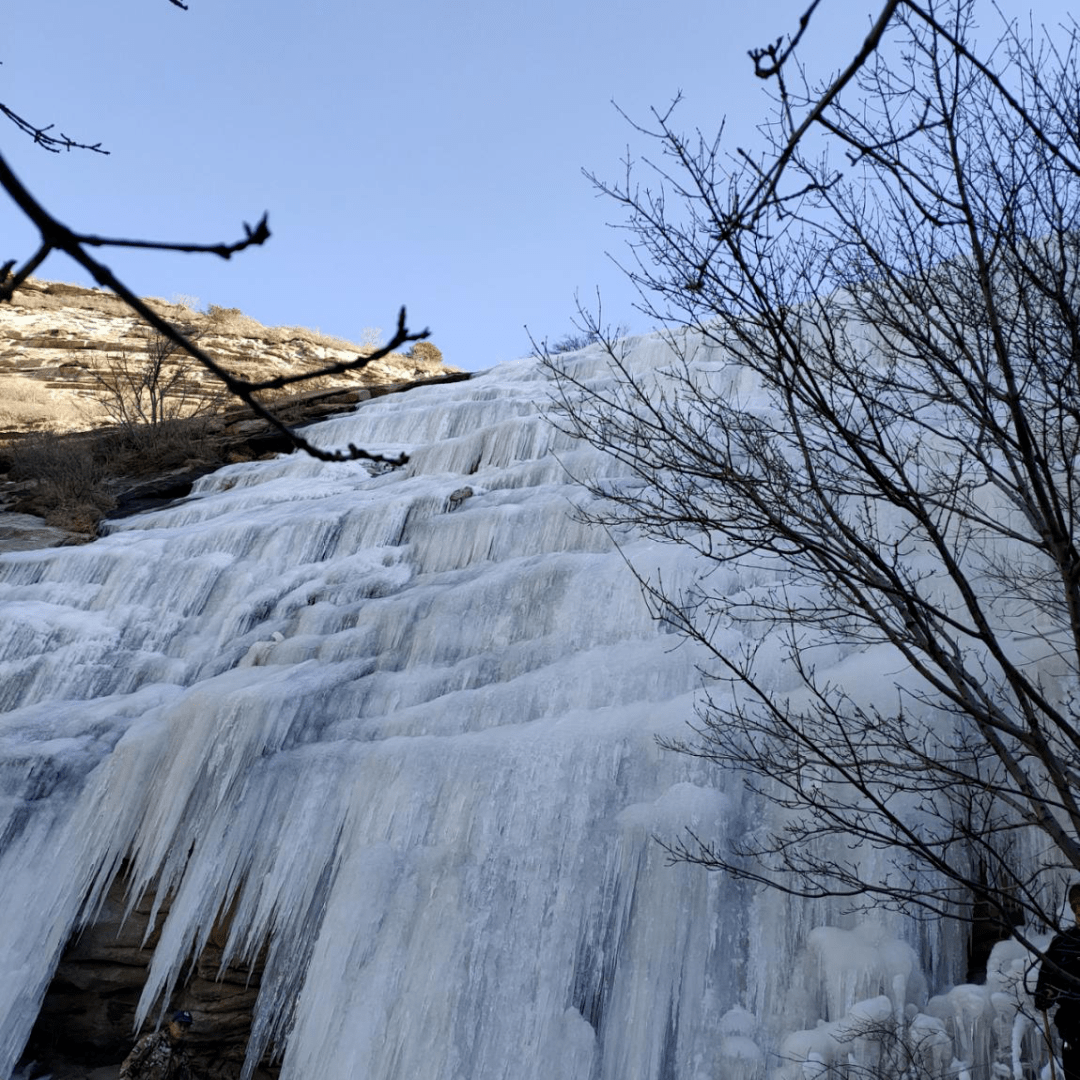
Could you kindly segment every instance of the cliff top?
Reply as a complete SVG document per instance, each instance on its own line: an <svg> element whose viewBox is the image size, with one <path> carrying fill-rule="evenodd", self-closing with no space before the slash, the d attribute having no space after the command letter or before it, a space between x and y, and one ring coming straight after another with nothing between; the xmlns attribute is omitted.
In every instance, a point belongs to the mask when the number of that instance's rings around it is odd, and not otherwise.
<svg viewBox="0 0 1080 1080"><path fill-rule="evenodd" d="M119 358L134 359L147 355L149 330L113 293L30 278L8 304L0 304L0 436L36 430L65 431L84 430L109 424L113 419L102 403L102 388L94 373L106 374ZM236 309L212 305L198 311L190 297L170 301L148 297L148 304L164 317L198 336L200 345L235 375L259 379L312 370L374 351L382 337L377 330L365 331L365 341L354 343L306 328L285 326L267 327ZM460 371L443 364L438 349L424 341L411 355L395 354L373 363L363 371L320 379L317 384L301 384L301 390L380 386L410 382ZM197 398L218 392L213 380L192 363L184 373L187 391Z"/></svg>
<svg viewBox="0 0 1080 1080"><path fill-rule="evenodd" d="M227 463L261 457L291 449L282 435L225 392L217 379L142 321L110 292L30 279L0 311L0 513L0 550L92 539L104 515L128 512L185 495L194 479ZM148 305L199 343L222 367L250 382L309 372L375 352L384 338L380 331L368 330L359 344L300 327L267 327L234 308L196 308L197 301L149 299ZM469 377L443 364L439 349L421 340L407 354L393 353L360 370L310 380L260 397L286 424L299 425L351 408L364 398L429 382Z"/></svg>

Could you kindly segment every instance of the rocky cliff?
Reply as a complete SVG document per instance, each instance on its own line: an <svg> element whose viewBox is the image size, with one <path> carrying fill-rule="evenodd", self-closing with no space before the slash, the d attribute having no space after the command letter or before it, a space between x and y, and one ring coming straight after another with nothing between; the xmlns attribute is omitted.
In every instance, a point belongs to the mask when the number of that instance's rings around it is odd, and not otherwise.
<svg viewBox="0 0 1080 1080"><path fill-rule="evenodd" d="M155 336L115 296L95 289L31 280L0 311L0 551L92 539L101 516L131 511L185 494L195 478L227 462L254 458L289 448L278 433L249 410L224 398L215 379L197 365L176 354L168 357L168 421L148 435L117 422L125 389L117 385L118 374L136 383L154 356ZM198 339L200 346L231 372L251 380L309 372L374 351L373 340L357 344L299 327L267 327L235 310L211 306L202 312L185 303L150 299L151 307ZM460 370L444 365L438 348L422 341L407 355L397 353L373 362L362 371L320 378L266 402L289 424L302 425L351 407L363 399L429 382L467 378Z"/></svg>

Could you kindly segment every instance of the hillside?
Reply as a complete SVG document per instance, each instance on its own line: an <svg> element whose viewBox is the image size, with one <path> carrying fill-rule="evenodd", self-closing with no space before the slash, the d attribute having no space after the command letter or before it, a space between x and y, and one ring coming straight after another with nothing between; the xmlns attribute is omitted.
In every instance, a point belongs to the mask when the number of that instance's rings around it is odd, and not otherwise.
<svg viewBox="0 0 1080 1080"><path fill-rule="evenodd" d="M228 462L254 458L286 449L273 430L246 407L223 396L214 378L178 354L166 357L166 420L155 428L130 422L132 385L137 384L161 343L115 296L99 290L31 279L0 312L0 512L0 538L33 525L37 543L93 537L99 517L133 502L182 494L193 478ZM211 305L202 312L185 303L150 298L153 309L198 339L200 346L233 373L252 380L308 372L373 351L378 331L365 333L370 340L360 345L302 327L267 327L236 310ZM267 401L290 424L304 423L355 405L364 398L430 381L468 376L443 364L437 348L423 341L409 355L393 354L356 373L324 377ZM43 522L15 522L13 515L33 515ZM60 535L40 531L41 523L64 530Z"/></svg>
<svg viewBox="0 0 1080 1080"><path fill-rule="evenodd" d="M31 279L8 304L0 306L0 436L42 428L57 431L80 430L109 423L92 372L102 369L110 356L146 354L148 335L138 319L113 294L77 286ZM229 370L244 377L269 378L280 374L308 371L370 351L372 346L353 343L302 327L267 327L236 310L210 306L207 311L196 311L184 304L149 298L150 305L163 316L198 333L200 344ZM394 354L361 373L328 378L319 382L322 388L396 384L457 371L434 359ZM215 390L202 371L192 371L191 378L207 395Z"/></svg>

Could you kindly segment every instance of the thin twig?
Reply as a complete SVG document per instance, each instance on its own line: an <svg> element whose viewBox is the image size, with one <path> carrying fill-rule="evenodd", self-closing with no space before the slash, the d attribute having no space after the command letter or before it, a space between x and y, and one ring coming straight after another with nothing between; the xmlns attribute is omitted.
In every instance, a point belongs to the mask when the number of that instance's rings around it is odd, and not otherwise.
<svg viewBox="0 0 1080 1080"><path fill-rule="evenodd" d="M270 235L265 216L254 229L245 224L245 239L232 245L161 244L153 242L123 242L107 241L76 233L48 213L21 182L0 155L0 185L38 229L42 239L41 247L19 270L0 285L0 302L9 301L15 291L52 251L62 251L87 270L98 284L119 296L139 317L195 360L223 384L230 393L241 400L285 437L292 446L324 461L338 461L364 459L394 465L406 463L407 454L389 457L349 445L346 451L323 451L291 429L255 397L257 391L363 368L395 351L404 344L425 339L430 332L411 333L407 328L405 307L400 310L395 334L383 347L368 355L303 374L257 383L235 377L186 335L158 314L112 273L110 268L90 256L84 248L98 239L100 245L125 246L217 254L227 259L234 251L264 243ZM9 274L14 262L6 263Z"/></svg>

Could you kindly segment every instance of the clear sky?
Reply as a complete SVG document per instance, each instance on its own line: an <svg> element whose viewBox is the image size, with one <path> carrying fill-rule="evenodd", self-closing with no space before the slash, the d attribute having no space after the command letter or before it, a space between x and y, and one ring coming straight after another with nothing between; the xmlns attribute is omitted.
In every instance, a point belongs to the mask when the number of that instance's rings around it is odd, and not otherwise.
<svg viewBox="0 0 1080 1080"><path fill-rule="evenodd" d="M529 352L527 333L555 338L571 329L575 292L590 301L599 287L609 320L641 332L652 327L632 309L633 294L612 261L626 241L606 224L618 219L617 207L596 196L581 169L617 180L627 148L636 157L650 149L617 113L611 101L642 121L682 90L681 127L712 132L726 114L733 143L746 143L770 105L745 53L793 30L808 0L555 0L527 3L522 0L262 0L192 0L186 13L164 0L9 0L3 12L0 100L33 122L106 147L111 155L44 153L9 125L0 126L0 148L49 211L74 228L108 235L207 242L239 239L243 226L269 211L272 240L225 263L210 256L108 253L106 259L137 293L236 307L268 324L300 324L356 340L367 327L391 328L403 303L413 329L429 327L447 362L475 371ZM849 59L864 38L874 0L823 0L800 53L817 75ZM7 199L0 201L0 261L28 257L36 236ZM1066 17L1064 0L1001 1L1003 11L1052 24ZM37 276L90 284L67 257L53 255ZM997 25L990 0L985 0L987 26Z"/></svg>

